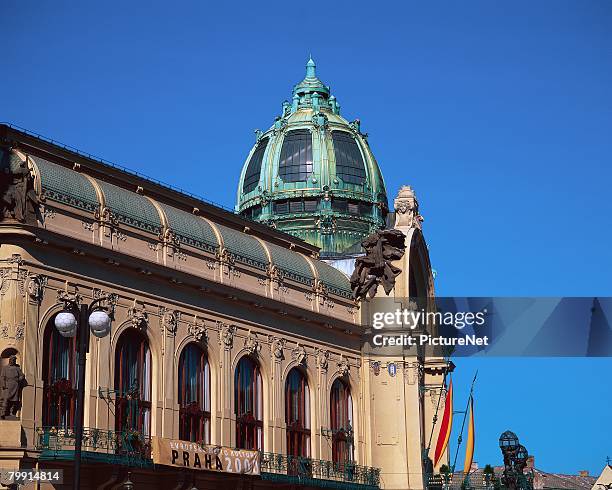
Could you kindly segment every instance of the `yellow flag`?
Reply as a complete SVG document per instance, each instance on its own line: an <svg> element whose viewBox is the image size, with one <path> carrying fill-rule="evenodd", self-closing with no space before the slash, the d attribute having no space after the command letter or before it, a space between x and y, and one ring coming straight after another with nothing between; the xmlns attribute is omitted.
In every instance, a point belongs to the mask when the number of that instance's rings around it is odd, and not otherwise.
<svg viewBox="0 0 612 490"><path fill-rule="evenodd" d="M464 474L466 477L469 473L472 465L474 448L475 440L474 423L473 402L473 398L470 398L470 415L466 448L466 453L464 467Z"/></svg>

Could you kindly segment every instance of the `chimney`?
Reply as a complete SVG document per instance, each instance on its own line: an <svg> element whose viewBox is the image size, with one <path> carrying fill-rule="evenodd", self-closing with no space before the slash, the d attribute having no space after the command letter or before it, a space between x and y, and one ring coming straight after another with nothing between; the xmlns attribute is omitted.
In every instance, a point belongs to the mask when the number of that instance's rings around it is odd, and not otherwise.
<svg viewBox="0 0 612 490"><path fill-rule="evenodd" d="M587 470L581 470L578 472L578 476L583 477L588 477L589 475L589 471Z"/></svg>
<svg viewBox="0 0 612 490"><path fill-rule="evenodd" d="M527 468L530 469L535 469L535 458L533 455L529 455L527 459Z"/></svg>

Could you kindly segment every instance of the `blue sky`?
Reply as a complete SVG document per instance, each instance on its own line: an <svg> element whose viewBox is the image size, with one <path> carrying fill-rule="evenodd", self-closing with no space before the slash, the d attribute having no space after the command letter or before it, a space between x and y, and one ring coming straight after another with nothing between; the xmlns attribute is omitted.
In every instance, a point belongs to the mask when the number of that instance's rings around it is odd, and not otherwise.
<svg viewBox="0 0 612 490"><path fill-rule="evenodd" d="M231 2L28 2L4 0L0 20L3 37L0 119L38 132L231 207L241 166L254 140L254 128L267 128L302 75L309 52L316 59L319 76L331 86L348 119L360 118L383 171L391 198L402 183L412 185L418 194L433 265L438 270L437 291L440 295L526 296L612 295L611 217L612 142L612 3L608 1L420 2L235 3ZM497 438L507 427L517 431L543 470L574 473L583 468L598 474L611 451L612 359L607 359L457 360L457 400L462 402L475 368L480 369L476 403L478 439L475 458L481 463L500 463Z"/></svg>

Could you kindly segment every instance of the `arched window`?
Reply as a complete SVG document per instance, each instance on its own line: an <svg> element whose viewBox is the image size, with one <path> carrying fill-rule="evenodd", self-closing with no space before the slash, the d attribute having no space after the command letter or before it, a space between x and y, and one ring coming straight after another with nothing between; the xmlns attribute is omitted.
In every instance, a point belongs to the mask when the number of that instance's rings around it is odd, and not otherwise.
<svg viewBox="0 0 612 490"><path fill-rule="evenodd" d="M45 331L44 340L43 369L43 426L64 427L73 427L76 405L76 354L77 336L70 338L64 337L56 330L53 318L48 324Z"/></svg>
<svg viewBox="0 0 612 490"><path fill-rule="evenodd" d="M342 463L353 460L353 419L352 398L350 392L350 388L341 379L336 379L332 385L330 401L330 413L332 436L332 461Z"/></svg>
<svg viewBox="0 0 612 490"><path fill-rule="evenodd" d="M236 368L234 381L235 393L236 439L236 447L242 449L263 450L263 406L262 379L258 364L250 358L245 356L239 362Z"/></svg>
<svg viewBox="0 0 612 490"><path fill-rule="evenodd" d="M145 336L136 330L130 329L121 335L117 345L115 357L115 387L117 391L116 406L116 431L135 430L146 436L150 435L151 413L151 357L148 342Z"/></svg>
<svg viewBox="0 0 612 490"><path fill-rule="evenodd" d="M365 182L366 176L365 168L363 158L356 141L349 133L341 131L334 131L332 134L336 164L336 175L345 182L355 184L361 185Z"/></svg>
<svg viewBox="0 0 612 490"><path fill-rule="evenodd" d="M281 150L279 165L279 176L286 182L295 182L306 181L313 171L312 142L312 136L309 130L294 130L286 133Z"/></svg>
<svg viewBox="0 0 612 490"><path fill-rule="evenodd" d="M294 368L288 373L285 390L285 416L287 428L287 454L291 456L304 457L310 457L310 400L308 386L306 378L302 371L298 368Z"/></svg>
<svg viewBox="0 0 612 490"><path fill-rule="evenodd" d="M207 357L203 349L196 344L190 343L183 350L179 359L178 386L178 399L180 407L179 439L187 441L210 443L210 372Z"/></svg>
<svg viewBox="0 0 612 490"><path fill-rule="evenodd" d="M263 159L269 138L262 138L258 144L248 164L245 174L243 185L243 193L245 194L250 192L256 188L260 178L261 168Z"/></svg>

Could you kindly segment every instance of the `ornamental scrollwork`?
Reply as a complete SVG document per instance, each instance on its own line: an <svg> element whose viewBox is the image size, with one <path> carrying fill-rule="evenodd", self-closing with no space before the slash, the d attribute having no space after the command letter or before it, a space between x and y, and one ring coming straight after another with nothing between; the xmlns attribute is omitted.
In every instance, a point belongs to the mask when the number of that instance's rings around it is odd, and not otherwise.
<svg viewBox="0 0 612 490"><path fill-rule="evenodd" d="M63 290L57 290L57 302L60 303L75 305L80 305L82 300L82 296L76 291L72 293L68 291L68 283Z"/></svg>
<svg viewBox="0 0 612 490"><path fill-rule="evenodd" d="M197 342L208 343L208 335L207 331L205 327L202 323L198 322L197 316L194 315L194 320L188 325L188 331L189 335L193 337Z"/></svg>
<svg viewBox="0 0 612 490"><path fill-rule="evenodd" d="M331 234L335 232L337 228L336 218L332 216L322 216L316 220L316 225L320 230L322 234Z"/></svg>
<svg viewBox="0 0 612 490"><path fill-rule="evenodd" d="M284 349L286 341L282 338L272 337L274 336L269 336L269 340L271 344L271 350L273 358L276 362L280 362L284 357Z"/></svg>
<svg viewBox="0 0 612 490"><path fill-rule="evenodd" d="M10 273L9 270L5 269L0 269L0 295L4 295L7 289L8 289L9 283L8 277Z"/></svg>
<svg viewBox="0 0 612 490"><path fill-rule="evenodd" d="M272 284L276 284L279 288L283 286L284 280L284 275L281 269L277 266L273 264L269 264L266 271L268 278Z"/></svg>
<svg viewBox="0 0 612 490"><path fill-rule="evenodd" d="M219 343L227 350L231 350L233 346L233 342L236 329L236 327L222 322L218 322L219 330L220 334L219 335Z"/></svg>
<svg viewBox="0 0 612 490"><path fill-rule="evenodd" d="M319 367L322 371L327 371L329 364L329 359L330 355L329 351L323 349L319 349L318 351L317 349L317 363Z"/></svg>
<svg viewBox="0 0 612 490"><path fill-rule="evenodd" d="M175 334L177 330L180 319L180 313L175 310L170 310L164 307L160 307L161 327L162 333L166 332L171 335Z"/></svg>
<svg viewBox="0 0 612 490"><path fill-rule="evenodd" d="M32 301L38 302L42 301L44 288L46 286L48 279L46 276L35 274L31 274L28 276L26 289L29 296Z"/></svg>
<svg viewBox="0 0 612 490"><path fill-rule="evenodd" d="M112 318L115 312L115 308L118 300L118 295L115 293L110 293L98 288L94 288L92 292L92 296L94 300L100 300L100 306L108 311Z"/></svg>
<svg viewBox="0 0 612 490"><path fill-rule="evenodd" d="M291 356L292 354L292 359L299 365L305 365L307 360L307 353L305 347L301 345L299 343L292 349Z"/></svg>
<svg viewBox="0 0 612 490"><path fill-rule="evenodd" d="M328 118L324 113L319 111L319 112L314 113L311 120L314 126L318 129L324 129L328 127L329 123Z"/></svg>
<svg viewBox="0 0 612 490"><path fill-rule="evenodd" d="M101 225L105 225L109 226L113 228L119 226L119 222L112 212L110 208L106 207L106 206L101 208L98 206L94 213L94 217Z"/></svg>
<svg viewBox="0 0 612 490"><path fill-rule="evenodd" d="M342 356L341 356L340 360L339 360L337 365L338 367L338 373L342 376L346 376L349 374L350 370L350 365L347 359Z"/></svg>
<svg viewBox="0 0 612 490"><path fill-rule="evenodd" d="M261 350L261 346L257 337L257 335L249 330L248 336L245 340L245 348L251 355L255 356L259 355Z"/></svg>
<svg viewBox="0 0 612 490"><path fill-rule="evenodd" d="M134 299L133 305L128 310L128 315L131 325L135 328L144 331L148 328L149 323L149 319L148 314L144 305L139 305Z"/></svg>

